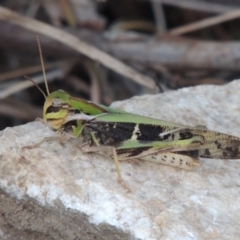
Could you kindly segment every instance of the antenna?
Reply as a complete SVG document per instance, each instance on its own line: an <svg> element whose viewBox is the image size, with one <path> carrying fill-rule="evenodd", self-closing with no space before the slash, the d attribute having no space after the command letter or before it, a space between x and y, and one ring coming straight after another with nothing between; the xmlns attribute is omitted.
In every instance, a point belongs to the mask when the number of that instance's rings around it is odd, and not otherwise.
<svg viewBox="0 0 240 240"><path fill-rule="evenodd" d="M46 77L44 62L43 57L41 46L38 34L36 37L37 39L38 46L40 57L42 69L45 83L46 90L48 95L50 94L49 91L49 90ZM46 96L44 93L45 97L46 99Z"/></svg>
<svg viewBox="0 0 240 240"><path fill-rule="evenodd" d="M46 100L47 97L43 90L42 90L36 82L27 76L24 76L24 77L32 82L40 91L44 96Z"/></svg>

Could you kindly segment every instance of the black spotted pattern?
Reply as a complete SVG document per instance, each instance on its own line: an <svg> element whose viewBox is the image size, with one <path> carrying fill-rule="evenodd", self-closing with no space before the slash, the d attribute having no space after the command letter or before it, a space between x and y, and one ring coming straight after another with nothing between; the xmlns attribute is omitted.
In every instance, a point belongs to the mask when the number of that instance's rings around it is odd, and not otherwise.
<svg viewBox="0 0 240 240"><path fill-rule="evenodd" d="M102 122L90 122L85 122L85 126L92 130L95 134L95 135L99 140L101 145L115 145L126 140L128 140L132 137L132 133L134 130L135 124L133 123L116 123L112 122L108 123Z"/></svg>
<svg viewBox="0 0 240 240"><path fill-rule="evenodd" d="M180 151L176 152L177 154L186 155L194 158L201 157L200 155L199 157L199 150L190 150L186 151Z"/></svg>
<svg viewBox="0 0 240 240"><path fill-rule="evenodd" d="M217 147L217 149L221 149L222 147L221 143L220 143L217 141L215 141L215 143Z"/></svg>
<svg viewBox="0 0 240 240"><path fill-rule="evenodd" d="M164 129L163 127L149 124L139 124L140 135L139 135L137 139L139 140L146 141L153 141L164 140L164 138L168 138L169 136L169 134L164 136L162 139L159 135L160 134L164 131Z"/></svg>
<svg viewBox="0 0 240 240"><path fill-rule="evenodd" d="M189 139L193 137L193 134L190 132L180 132L179 135L179 140L182 140Z"/></svg>
<svg viewBox="0 0 240 240"><path fill-rule="evenodd" d="M128 149L117 149L117 154L122 155L120 154L124 154L128 156L129 157L133 157L138 156L142 153L150 148L151 147L141 147L143 148Z"/></svg>
<svg viewBox="0 0 240 240"><path fill-rule="evenodd" d="M207 131L195 129L186 129L167 134L165 135L159 136L162 132L166 132L171 131L171 128L162 126L147 124L139 124L139 129L136 133L135 128L137 124L133 123L108 122L110 123L93 121L85 122L85 127L89 128L89 132L93 132L101 145L120 146L124 141L132 139L133 133L135 133L135 138L141 142L162 141L166 142L171 141L190 139L196 136L202 136L204 139L204 143L201 145L196 145L194 148L194 145L189 146L192 150L186 147L186 151L179 151L175 153L184 155L195 158L201 157L205 158L226 159L240 159L240 139L232 136L216 132L211 131ZM130 149L118 150L118 152L128 152L130 156L136 156L150 147L141 147L143 148Z"/></svg>

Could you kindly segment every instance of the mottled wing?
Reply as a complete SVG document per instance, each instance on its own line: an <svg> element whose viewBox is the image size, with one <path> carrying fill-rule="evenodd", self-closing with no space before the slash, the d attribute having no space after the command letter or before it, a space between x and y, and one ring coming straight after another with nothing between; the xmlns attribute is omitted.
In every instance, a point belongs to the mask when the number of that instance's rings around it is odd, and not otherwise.
<svg viewBox="0 0 240 240"><path fill-rule="evenodd" d="M225 134L208 130L201 127L185 128L181 128L177 130L179 128L174 127L149 124L116 122L108 122L110 123L96 121L92 121L86 124L90 131L94 131L99 141L100 145L107 145L119 147L120 144L124 144L125 141L134 140L140 141L130 150L127 150L124 154L122 149L117 152L121 155L126 154L127 151L129 152L129 157L141 155L141 151L146 152L155 141L159 144L159 149L163 149L161 144L168 145L165 143L177 144L178 141L195 139L193 137L201 137L203 140L200 145L198 141L198 143L185 146L184 150L179 150L177 146L170 152L175 152L195 158L200 157L222 159L240 159L240 138ZM148 148L143 144L144 142L149 144ZM170 133L173 129L177 131ZM162 135L167 132L168 134Z"/></svg>
<svg viewBox="0 0 240 240"><path fill-rule="evenodd" d="M186 131L191 131L192 134L202 136L204 140L204 144L200 146L199 147L198 149L191 151L185 151L179 152L179 153L194 157L212 158L217 159L240 159L240 138L226 134L212 131L199 129L193 129L186 129Z"/></svg>

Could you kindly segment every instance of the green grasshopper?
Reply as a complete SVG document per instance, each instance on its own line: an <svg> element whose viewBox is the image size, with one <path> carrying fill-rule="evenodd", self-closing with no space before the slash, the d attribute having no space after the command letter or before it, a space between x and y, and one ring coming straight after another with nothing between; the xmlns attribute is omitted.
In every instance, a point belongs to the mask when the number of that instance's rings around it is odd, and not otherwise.
<svg viewBox="0 0 240 240"><path fill-rule="evenodd" d="M225 134L208 130L201 126L191 127L172 123L148 117L141 116L90 102L83 99L72 97L64 91L60 90L49 94L46 98L43 110L43 116L44 120L53 130L58 132L71 138L82 138L86 152L111 152L115 161L117 171L120 182L122 182L118 161L133 159L137 158L142 160L165 164L189 170L193 170L200 165L197 157L224 159L240 159L240 138Z"/></svg>
<svg viewBox="0 0 240 240"><path fill-rule="evenodd" d="M133 159L137 159L159 163L181 168L188 170L192 170L200 165L198 158L235 159L240 159L240 138L225 134L208 130L202 126L191 127L164 121L134 114L90 102L83 99L71 97L67 92L60 90L48 94L45 101L43 113L44 120L53 130L72 138L82 138L84 145L83 149L87 152L110 152L115 161L119 181L123 182L119 168L118 161Z"/></svg>
<svg viewBox="0 0 240 240"><path fill-rule="evenodd" d="M48 96L45 95L45 101L43 109L43 119L53 130L68 138L81 138L83 144L82 147L85 152L103 152L113 157L115 163L119 181L124 185L120 170L118 161L137 159L159 163L168 165L188 170L193 170L200 165L198 158L235 159L240 159L240 138L225 134L208 130L206 127L202 126L191 127L135 114L98 104L78 98L73 97L64 91L60 90L50 93L48 89L46 78L45 83ZM53 140L52 138L46 139L30 147L36 147L46 141Z"/></svg>

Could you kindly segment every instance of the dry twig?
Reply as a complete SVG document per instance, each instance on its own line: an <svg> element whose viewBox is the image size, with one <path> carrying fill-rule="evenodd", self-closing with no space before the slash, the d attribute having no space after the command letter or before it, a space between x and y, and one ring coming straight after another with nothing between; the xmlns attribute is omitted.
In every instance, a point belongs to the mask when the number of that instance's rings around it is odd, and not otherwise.
<svg viewBox="0 0 240 240"><path fill-rule="evenodd" d="M124 76L129 78L140 84L149 88L154 89L155 87L155 82L150 78L139 73L135 70L114 58L100 50L80 40L74 36L70 34L46 24L30 18L22 16L14 12L0 6L0 19L6 21L10 23L15 24L32 31L36 33L45 35L54 39L72 48L90 58L96 61L100 62L100 63Z"/></svg>
<svg viewBox="0 0 240 240"><path fill-rule="evenodd" d="M231 41L226 42L206 41L196 40L173 36L158 38L145 37L136 33L135 35L139 36L137 41L116 41L105 37L90 31L78 31L76 30L72 32L77 36L88 41L92 44L105 51L110 53L119 59L123 59L136 64L140 64L144 66L161 65L175 69L220 70L234 70L238 71L240 68L239 54L240 48L240 43ZM29 54L38 56L38 53L36 45L36 37L28 31L15 25L4 24L0 22L1 35L0 42L0 46L1 46L17 53L22 54L26 52L26 48L21 47L27 45ZM44 51L44 56L52 57L54 56L63 57L77 56L76 52L62 44L44 36L41 39L41 44ZM21 35L18 34L21 29ZM124 36L128 34L125 32Z"/></svg>
<svg viewBox="0 0 240 240"><path fill-rule="evenodd" d="M235 10L237 8L233 6L229 6L217 3L211 2L202 1L184 0L150 0L153 1L158 2L175 6L187 9L191 9L193 10L209 12L216 13L221 13Z"/></svg>
<svg viewBox="0 0 240 240"><path fill-rule="evenodd" d="M201 29L218 24L224 22L235 19L240 17L240 10L236 10L220 15L221 16L212 17L199 21L195 23L188 24L177 28L171 29L173 30L168 31L169 34L175 35L179 35L193 31L195 31Z"/></svg>

